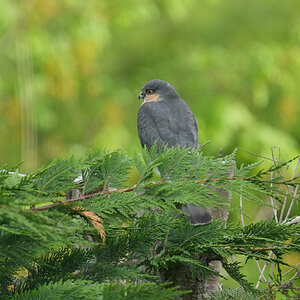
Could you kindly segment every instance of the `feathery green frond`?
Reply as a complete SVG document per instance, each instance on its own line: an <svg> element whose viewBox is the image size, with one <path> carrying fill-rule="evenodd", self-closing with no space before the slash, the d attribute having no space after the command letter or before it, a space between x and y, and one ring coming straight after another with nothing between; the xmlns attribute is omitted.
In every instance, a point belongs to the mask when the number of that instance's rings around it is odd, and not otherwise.
<svg viewBox="0 0 300 300"><path fill-rule="evenodd" d="M185 148L164 148L159 151L155 145L149 152L145 149L131 158L121 150L111 152L98 149L90 151L81 159L59 159L31 174L21 177L16 168L0 171L0 292L4 299L46 299L67 299L73 297L78 299L172 299L184 293L174 288L159 284L158 274L164 271L175 273L182 268L191 269L191 275L205 280L218 273L209 266L212 260L221 261L229 276L234 279L250 293L257 292L242 274L243 263L227 263L230 256L237 254L245 260L257 259L275 264L279 286L283 276L280 266L289 264L283 259L285 254L300 253L299 222L294 224L267 220L243 226L232 224L226 226L223 221L215 220L204 226L190 226L181 208L185 203L223 209L230 207L228 193L235 193L252 202L265 205L265 196L271 195L283 203L288 199L297 202L300 196L297 191L299 180L296 176L288 180L279 176L267 177L287 164L279 164L266 170L256 171L259 163L235 168L235 153L221 158L216 158ZM131 167L139 171L139 177L131 187L127 185ZM87 220L77 212L82 210L94 217ZM70 198L69 188L76 190L77 197ZM281 183L289 188L280 190L275 183Z"/></svg>

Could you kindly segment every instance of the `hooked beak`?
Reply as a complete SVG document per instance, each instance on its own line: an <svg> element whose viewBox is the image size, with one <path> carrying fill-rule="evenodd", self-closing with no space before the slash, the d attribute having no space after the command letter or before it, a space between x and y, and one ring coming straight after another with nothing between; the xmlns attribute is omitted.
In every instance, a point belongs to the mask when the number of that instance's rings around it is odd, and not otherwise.
<svg viewBox="0 0 300 300"><path fill-rule="evenodd" d="M138 99L140 100L144 100L145 96L145 95L142 91L139 95Z"/></svg>

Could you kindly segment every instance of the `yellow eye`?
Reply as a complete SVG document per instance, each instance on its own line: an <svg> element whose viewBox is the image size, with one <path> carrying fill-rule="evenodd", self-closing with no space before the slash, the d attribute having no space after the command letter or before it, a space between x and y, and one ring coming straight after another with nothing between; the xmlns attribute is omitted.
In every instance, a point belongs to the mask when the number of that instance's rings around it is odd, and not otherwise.
<svg viewBox="0 0 300 300"><path fill-rule="evenodd" d="M153 90L151 89L150 89L146 91L148 95L149 93L149 95L153 94Z"/></svg>

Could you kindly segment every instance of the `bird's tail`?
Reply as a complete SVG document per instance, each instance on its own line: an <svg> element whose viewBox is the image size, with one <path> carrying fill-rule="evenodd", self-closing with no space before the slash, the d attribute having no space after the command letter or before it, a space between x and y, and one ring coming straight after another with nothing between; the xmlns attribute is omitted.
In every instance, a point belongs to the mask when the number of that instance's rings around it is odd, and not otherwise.
<svg viewBox="0 0 300 300"><path fill-rule="evenodd" d="M192 226L203 225L210 223L212 220L211 214L210 214L208 210L200 206L195 206L191 204L187 204L182 206L182 210L185 212L185 216Z"/></svg>

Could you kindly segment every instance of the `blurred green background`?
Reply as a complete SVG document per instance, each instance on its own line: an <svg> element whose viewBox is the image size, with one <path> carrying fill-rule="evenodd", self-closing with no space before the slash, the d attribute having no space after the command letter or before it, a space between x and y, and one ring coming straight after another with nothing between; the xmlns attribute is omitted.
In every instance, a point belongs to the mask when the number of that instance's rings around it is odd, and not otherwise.
<svg viewBox="0 0 300 300"><path fill-rule="evenodd" d="M122 148L131 152L135 150L140 151L136 122L136 117L140 104L138 97L140 89L150 79L159 78L172 83L181 97L187 101L199 122L199 142L212 141L205 149L207 154L218 155L221 146L224 154L229 154L238 146L251 152L271 157L271 146L278 145L283 160L300 154L300 6L298 0L281 1L277 0L226 1L222 0L126 0L0 0L0 165L22 162L21 172L31 171L57 157L72 154L80 156L87 149L98 146L110 149ZM248 162L257 161L256 157L239 151L238 161ZM249 204L249 210L256 215L257 207ZM262 218L266 216L265 211L260 211Z"/></svg>
<svg viewBox="0 0 300 300"><path fill-rule="evenodd" d="M199 123L199 142L212 141L206 148L207 153L214 155L223 147L223 153L230 153L237 145L252 152L269 156L271 146L280 145L281 153L289 157L300 153L300 6L297 0L282 1L268 0L263 1L187 0L139 1L97 0L0 0L0 165L5 163L14 164L24 159L23 171L29 171L57 157L74 153L79 155L89 148L99 146L114 149L121 147L127 150L140 149L136 125L136 117L140 104L137 98L142 85L150 79L159 78L170 82L191 107ZM250 156L245 154L242 160L252 160Z"/></svg>

